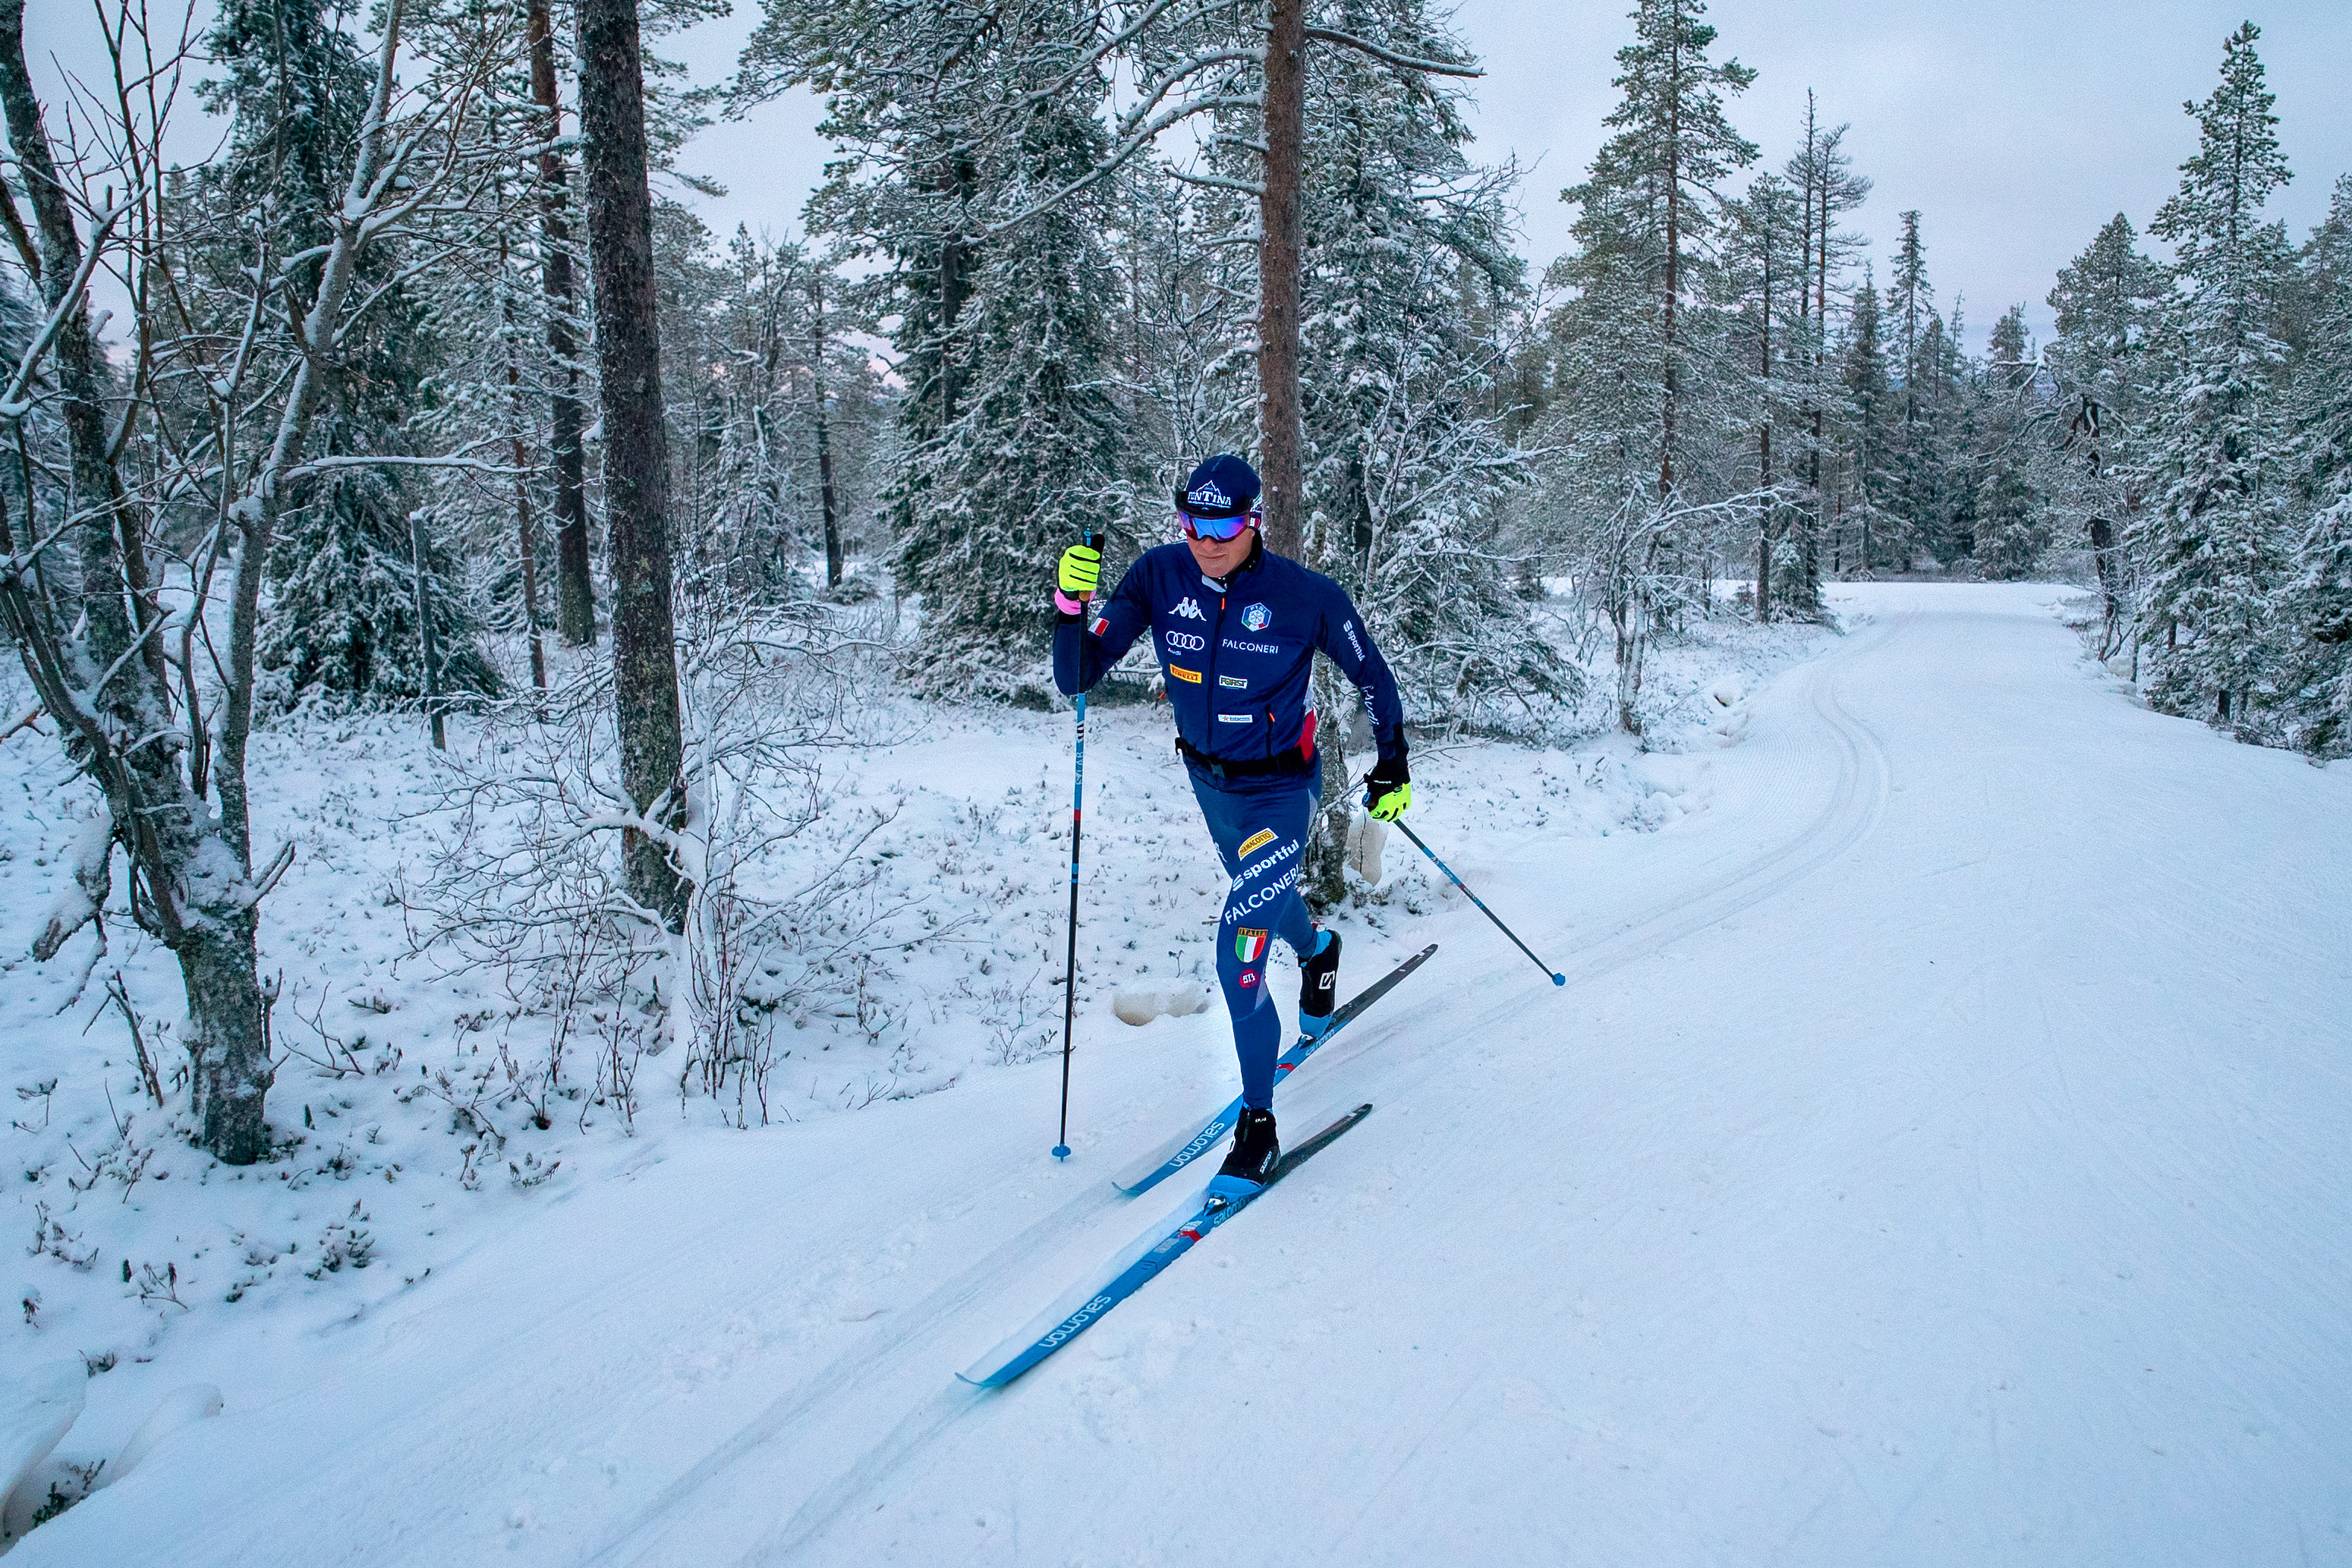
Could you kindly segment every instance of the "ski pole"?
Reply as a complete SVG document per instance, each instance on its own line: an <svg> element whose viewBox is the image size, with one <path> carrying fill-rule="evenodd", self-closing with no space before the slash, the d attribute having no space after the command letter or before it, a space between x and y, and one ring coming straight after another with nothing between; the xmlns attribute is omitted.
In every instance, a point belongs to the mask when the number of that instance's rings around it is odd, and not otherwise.
<svg viewBox="0 0 2352 1568"><path fill-rule="evenodd" d="M1408 826L1400 819L1393 823L1466 897L1534 963L1548 974L1556 986L1566 986L1565 974L1552 971L1538 958L1517 936Z"/></svg>
<svg viewBox="0 0 2352 1568"><path fill-rule="evenodd" d="M1066 970L1066 1005L1059 1138L1052 1152L1056 1160L1066 1160L1071 1152L1066 1134L1075 1009L1075 980L1079 891L1078 882L1083 792L1083 771L1087 698L1084 689L1075 695L1075 752L1068 940ZM1084 547L1099 550L1099 535L1088 531L1081 535Z"/></svg>

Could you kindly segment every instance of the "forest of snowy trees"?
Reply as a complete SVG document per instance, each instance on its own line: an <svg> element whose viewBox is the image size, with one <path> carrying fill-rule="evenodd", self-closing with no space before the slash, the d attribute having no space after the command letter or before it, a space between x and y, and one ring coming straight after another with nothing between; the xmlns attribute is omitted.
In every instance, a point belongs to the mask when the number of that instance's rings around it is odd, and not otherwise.
<svg viewBox="0 0 2352 1568"><path fill-rule="evenodd" d="M478 956L653 989L723 1083L743 944L819 929L822 889L788 907L737 892L730 868L807 826L815 805L746 818L856 681L888 681L920 700L1050 704L1045 568L1083 531L1106 535L1111 569L1167 536L1172 483L1213 450L1265 461L1271 541L1345 583L1391 654L1416 728L1543 732L1588 711L1639 733L1645 650L1700 617L1822 618L1824 583L1883 574L2075 577L2098 595L2095 647L2161 709L2324 757L2352 751L2352 175L2307 237L2263 216L2288 174L2251 22L2222 44L2217 84L2181 123L2179 189L2158 212L2106 220L2053 283L2055 338L2037 344L2011 301L1977 353L1957 295L1937 292L1933 212L1903 212L1885 277L1860 262L1868 159L1823 90L1801 126L1741 125L1749 71L1693 0L1640 0L1627 25L1605 145L1570 186L1575 248L1531 262L1514 248L1515 167L1480 163L1462 112L1478 68L1436 0L772 1L730 78L694 83L659 56L700 0L222 0L196 14L145 0L96 0L111 71L44 100L26 53L23 0L0 0L0 83L9 152L0 195L0 491L5 632L38 697L9 743L51 733L107 803L38 951L47 960L102 910L121 864L131 917L182 964L199 1142L232 1163L264 1158L268 1008L255 936L289 851L253 841L246 754L252 731L293 711L388 708L496 733L514 764L451 763L482 821L420 893L420 928ZM698 126L808 88L836 153L796 240L711 233L665 188ZM1797 148L1769 168L1751 134Z"/></svg>

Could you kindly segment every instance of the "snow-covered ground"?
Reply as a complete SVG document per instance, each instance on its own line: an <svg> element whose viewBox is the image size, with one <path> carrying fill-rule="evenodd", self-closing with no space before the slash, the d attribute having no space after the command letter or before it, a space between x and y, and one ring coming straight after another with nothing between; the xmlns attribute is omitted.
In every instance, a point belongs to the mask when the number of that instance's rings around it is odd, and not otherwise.
<svg viewBox="0 0 2352 1568"><path fill-rule="evenodd" d="M16 958L55 890L75 799L47 743L0 746L0 790L23 798L0 847L11 1155L25 1312L8 1327L0 1439L58 1423L59 1360L100 1366L38 1485L139 1447L138 1467L16 1548L24 1563L872 1562L2352 1562L2352 1271L2347 1271L2352 778L2141 710L2058 624L2053 588L1883 584L1843 594L1848 636L1727 633L1659 659L1661 751L1471 744L1417 754L1415 826L1571 983L1558 992L1397 838L1382 891L1346 914L1354 983L1430 939L1440 957L1283 1089L1287 1133L1370 1100L1367 1122L1026 1380L983 1396L950 1375L1197 1191L1197 1181L1121 1199L1108 1174L1231 1091L1223 1009L1122 1025L1111 992L1203 984L1220 887L1157 711L1114 708L1090 724L1085 982L1067 1164L1052 1162L1067 799L1066 717L959 714L836 773L841 805L904 803L872 850L877 881L954 929L864 977L857 1005L789 1018L767 1127L721 1129L719 1106L656 1087L630 1118L562 1082L510 1093L548 1027L479 975L448 978L409 958L393 875L430 828L434 767L400 721L289 726L261 747L276 821L305 852L266 910L269 963L285 968L275 1119L303 1144L242 1175L200 1161L142 1100L123 1018L99 1006L115 968L142 1016L177 1016L173 973L121 922L86 994L60 1015L89 938L43 971Z"/></svg>

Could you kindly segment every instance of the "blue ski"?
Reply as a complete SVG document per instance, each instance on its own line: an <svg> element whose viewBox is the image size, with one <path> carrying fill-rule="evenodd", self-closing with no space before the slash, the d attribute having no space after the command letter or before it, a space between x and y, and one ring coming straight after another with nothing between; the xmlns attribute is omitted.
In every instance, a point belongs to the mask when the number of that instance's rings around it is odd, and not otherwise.
<svg viewBox="0 0 2352 1568"><path fill-rule="evenodd" d="M1285 1152L1264 1185L1222 1174L1211 1180L1199 1210L1139 1257L1118 1268L1112 1279L1034 1338L1017 1335L958 1377L979 1387L994 1388L1010 1383L1078 1335L1299 1165L1362 1121L1373 1108L1368 1103L1360 1105L1294 1149Z"/></svg>
<svg viewBox="0 0 2352 1568"><path fill-rule="evenodd" d="M1156 1152L1114 1177L1114 1184L1130 1195L1141 1194L1213 1149L1234 1128L1243 1109L1243 1100L1237 1096L1192 1137L1163 1156ZM1434 942L1402 963L1333 1014L1328 1026L1318 1037L1302 1038L1276 1063L1276 1086L1306 1060L1436 952Z"/></svg>

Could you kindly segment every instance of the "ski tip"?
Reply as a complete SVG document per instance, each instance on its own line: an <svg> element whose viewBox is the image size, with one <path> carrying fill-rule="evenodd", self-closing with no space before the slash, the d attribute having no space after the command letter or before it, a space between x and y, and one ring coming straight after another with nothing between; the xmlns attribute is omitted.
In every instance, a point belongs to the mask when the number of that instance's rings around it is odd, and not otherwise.
<svg viewBox="0 0 2352 1568"><path fill-rule="evenodd" d="M1054 1158L1059 1161L1066 1161L1072 1152L1068 1145L1056 1145L1051 1152Z"/></svg>
<svg viewBox="0 0 2352 1568"><path fill-rule="evenodd" d="M1554 973L1551 977L1552 981L1556 987L1564 987L1567 983L1564 973Z"/></svg>

